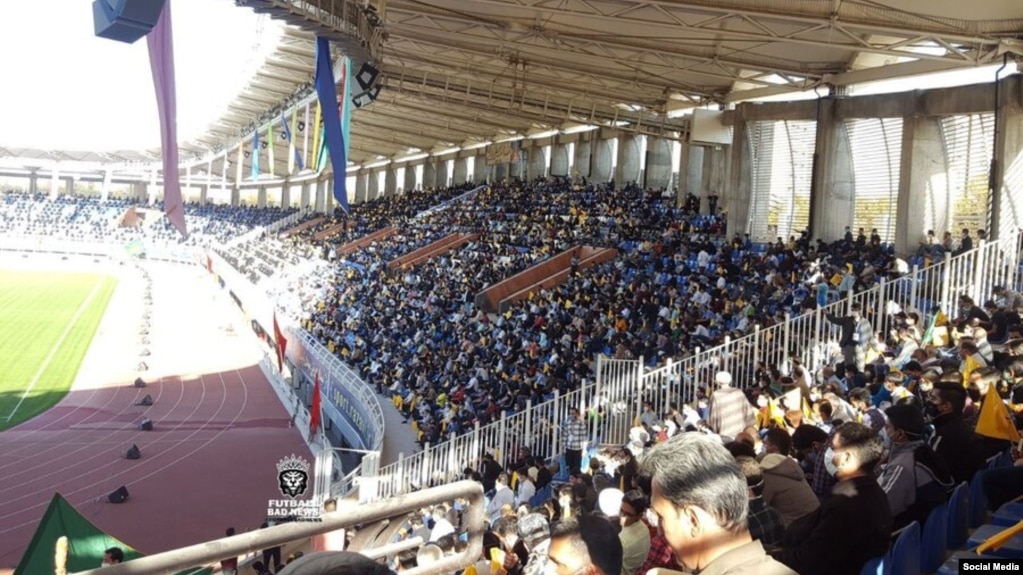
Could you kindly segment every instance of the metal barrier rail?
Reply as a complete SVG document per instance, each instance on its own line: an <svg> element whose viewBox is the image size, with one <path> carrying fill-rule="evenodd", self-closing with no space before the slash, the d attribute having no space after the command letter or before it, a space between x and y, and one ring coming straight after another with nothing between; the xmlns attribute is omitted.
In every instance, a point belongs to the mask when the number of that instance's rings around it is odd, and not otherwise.
<svg viewBox="0 0 1023 575"><path fill-rule="evenodd" d="M426 566L402 572L408 575L438 575L462 569L478 560L482 552L485 526L483 490L479 483L466 480L394 498L323 514L320 522L289 523L211 541L132 560L125 563L81 572L76 575L156 575L172 573L199 565L215 563L227 557L239 556L336 530L397 517L434 505L459 499L467 499L469 504L464 517L467 525L468 545L464 551Z"/></svg>

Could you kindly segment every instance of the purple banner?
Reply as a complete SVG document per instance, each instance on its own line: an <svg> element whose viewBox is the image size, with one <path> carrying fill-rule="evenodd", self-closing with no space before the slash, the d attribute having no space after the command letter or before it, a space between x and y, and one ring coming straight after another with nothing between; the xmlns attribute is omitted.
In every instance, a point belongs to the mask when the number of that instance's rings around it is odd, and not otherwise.
<svg viewBox="0 0 1023 575"><path fill-rule="evenodd" d="M187 231L178 170L178 151L176 131L176 93L171 16L171 0L167 0L158 23L147 36L148 48L157 101L161 130L161 141L164 184L164 207L166 215L172 224L183 236L187 236Z"/></svg>

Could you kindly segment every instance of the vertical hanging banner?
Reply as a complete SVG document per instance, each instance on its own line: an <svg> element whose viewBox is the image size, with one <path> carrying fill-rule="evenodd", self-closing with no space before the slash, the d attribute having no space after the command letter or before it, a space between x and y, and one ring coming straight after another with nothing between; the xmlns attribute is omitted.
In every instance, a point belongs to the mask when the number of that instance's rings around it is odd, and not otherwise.
<svg viewBox="0 0 1023 575"><path fill-rule="evenodd" d="M322 107L317 103L314 122L312 125L307 124L306 129L307 133L311 130L313 133L313 143L311 161L312 171L319 171L318 159L320 154L321 124L322 124L321 115Z"/></svg>
<svg viewBox="0 0 1023 575"><path fill-rule="evenodd" d="M298 110L292 116L290 128L283 111L281 121L285 137L289 145L288 158L288 172L292 175L296 173L295 166L298 165L298 171L303 170L303 161L301 156L294 141L294 135L297 122Z"/></svg>
<svg viewBox="0 0 1023 575"><path fill-rule="evenodd" d="M259 163L260 159L260 151L259 132L258 129L254 131L253 140L253 146L251 166L251 179L254 181L259 179L260 171Z"/></svg>
<svg viewBox="0 0 1023 575"><path fill-rule="evenodd" d="M164 210L170 222L183 236L188 236L178 170L178 150L176 132L176 89L171 16L171 2L167 1L157 24L147 35L148 50L156 95L158 112L160 120L162 159L164 179Z"/></svg>
<svg viewBox="0 0 1023 575"><path fill-rule="evenodd" d="M302 160L299 164L299 170L303 170L303 162L308 163L309 134L311 130L309 113L310 109L310 103L307 103L305 107L304 116L304 120L302 124L303 140L302 154L301 155Z"/></svg>
<svg viewBox="0 0 1023 575"><path fill-rule="evenodd" d="M268 157L269 173L271 177L275 177L275 158L274 149L276 144L273 134L272 121L267 126L266 141L268 153Z"/></svg>
<svg viewBox="0 0 1023 575"><path fill-rule="evenodd" d="M327 113L323 114L325 137L330 154L331 163L333 168L333 190L334 196L341 208L348 214L349 208L346 185L346 172L347 164L345 143L339 114L335 113L338 105L332 65L329 50L329 40L317 36L315 85L321 109L325 109Z"/></svg>
<svg viewBox="0 0 1023 575"><path fill-rule="evenodd" d="M352 82L351 67L351 59L346 56L342 58L342 62L339 95L339 114L341 122L346 163L349 157L350 145L351 141L350 136L350 129L352 110L354 106L352 103L351 86Z"/></svg>

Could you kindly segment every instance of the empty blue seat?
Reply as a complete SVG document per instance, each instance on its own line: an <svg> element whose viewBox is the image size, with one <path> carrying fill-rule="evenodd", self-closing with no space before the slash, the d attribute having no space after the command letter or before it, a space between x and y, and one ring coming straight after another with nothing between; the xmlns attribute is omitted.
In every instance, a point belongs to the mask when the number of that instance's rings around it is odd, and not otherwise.
<svg viewBox="0 0 1023 575"><path fill-rule="evenodd" d="M990 550L985 554L997 557L1014 558L1023 558L1023 534L1019 534L1007 541L1003 546L996 550ZM1006 526L989 524L978 527L968 539L968 547L972 549L979 545L989 538L1006 529Z"/></svg>
<svg viewBox="0 0 1023 575"><path fill-rule="evenodd" d="M937 570L943 563L946 550L948 529L946 523L948 519L948 504L942 504L931 511L924 525L921 535L921 544L920 567L924 573L931 573Z"/></svg>
<svg viewBox="0 0 1023 575"><path fill-rule="evenodd" d="M959 561L962 559L975 559L983 557L971 551L958 551L943 563L937 571L937 575L959 575Z"/></svg>
<svg viewBox="0 0 1023 575"><path fill-rule="evenodd" d="M948 503L948 517L946 541L948 549L962 549L965 545L968 537L969 525L969 513L968 486L965 482L954 489Z"/></svg>
<svg viewBox="0 0 1023 575"><path fill-rule="evenodd" d="M891 566L890 571L891 575L920 575L921 538L920 525L915 520L902 530L895 542L891 554Z"/></svg>
<svg viewBox="0 0 1023 575"><path fill-rule="evenodd" d="M988 506L986 498L981 485L981 476L984 472L984 469L976 473L970 483L969 492L969 515L970 519L969 523L971 528L976 528L983 524L986 520L988 511Z"/></svg>

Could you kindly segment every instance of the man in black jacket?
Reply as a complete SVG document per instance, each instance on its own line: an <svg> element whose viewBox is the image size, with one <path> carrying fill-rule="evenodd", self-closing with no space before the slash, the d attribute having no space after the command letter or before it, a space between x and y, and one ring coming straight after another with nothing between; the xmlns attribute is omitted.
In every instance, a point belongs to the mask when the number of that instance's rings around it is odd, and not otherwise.
<svg viewBox="0 0 1023 575"><path fill-rule="evenodd" d="M877 483L874 472L883 456L883 444L877 433L862 424L846 423L837 429L831 440L831 445L823 455L829 471L839 480L832 490L832 496L816 510L793 522L786 531L782 549L774 556L801 575L857 575L867 561L884 554L888 549L893 521L886 494Z"/></svg>
<svg viewBox="0 0 1023 575"><path fill-rule="evenodd" d="M844 366L853 365L862 372L865 366L865 356L866 346L873 341L873 332L871 324L861 316L861 305L855 302L850 309L850 315L839 317L827 313L826 318L832 323L839 326L841 330L838 343L842 350Z"/></svg>
<svg viewBox="0 0 1023 575"><path fill-rule="evenodd" d="M962 415L966 399L966 392L961 385L950 383L938 383L931 391L924 406L931 417L935 432L930 442L931 447L938 456L945 461L956 484L970 481L976 473L985 466L983 441L963 419Z"/></svg>

